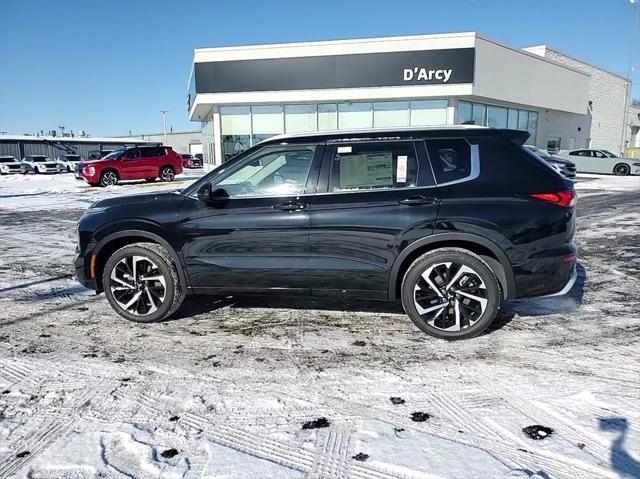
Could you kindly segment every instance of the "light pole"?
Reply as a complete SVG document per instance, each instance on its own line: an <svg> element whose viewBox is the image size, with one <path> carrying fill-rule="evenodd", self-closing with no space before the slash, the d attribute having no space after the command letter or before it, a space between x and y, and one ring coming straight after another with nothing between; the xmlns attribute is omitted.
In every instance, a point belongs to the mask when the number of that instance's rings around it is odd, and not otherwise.
<svg viewBox="0 0 640 479"><path fill-rule="evenodd" d="M164 145L167 145L167 141L166 122L166 113L170 112L168 111L170 110L161 110L161 112L163 116L163 127L164 141Z"/></svg>

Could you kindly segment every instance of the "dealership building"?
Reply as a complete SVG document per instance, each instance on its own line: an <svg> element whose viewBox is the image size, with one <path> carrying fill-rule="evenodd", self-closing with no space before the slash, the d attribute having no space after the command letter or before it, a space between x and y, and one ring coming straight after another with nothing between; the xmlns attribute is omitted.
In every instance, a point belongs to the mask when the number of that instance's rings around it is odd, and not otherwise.
<svg viewBox="0 0 640 479"><path fill-rule="evenodd" d="M195 50L187 103L190 120L201 122L203 151L206 164L219 164L260 141L277 134L349 129L446 125L469 123L501 128L516 128L530 131L528 143L550 150L590 147L607 149L619 153L638 140L637 127L633 132L629 123L630 80L542 45L519 50L472 33L445 34L199 49Z"/></svg>

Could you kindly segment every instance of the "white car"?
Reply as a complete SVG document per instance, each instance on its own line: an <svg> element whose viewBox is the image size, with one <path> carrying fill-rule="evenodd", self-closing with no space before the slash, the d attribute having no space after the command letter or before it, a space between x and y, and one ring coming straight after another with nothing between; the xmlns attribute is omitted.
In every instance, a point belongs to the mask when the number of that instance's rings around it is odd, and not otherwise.
<svg viewBox="0 0 640 479"><path fill-rule="evenodd" d="M76 154L62 154L56 158L56 162L64 167L65 171L70 173L74 171L77 163L83 161L82 157Z"/></svg>
<svg viewBox="0 0 640 479"><path fill-rule="evenodd" d="M20 173L24 174L25 170L24 166L13 156L0 156L0 174L15 174Z"/></svg>
<svg viewBox="0 0 640 479"><path fill-rule="evenodd" d="M582 173L596 173L613 174L622 176L631 175L640 175L640 159L626 158L619 157L608 150L598 149L579 149L577 150L565 151L561 150L558 154L553 156L572 161L576 166L577 172Z"/></svg>
<svg viewBox="0 0 640 479"><path fill-rule="evenodd" d="M45 155L28 155L23 158L22 163L27 173L60 173L64 171L64 167L60 164Z"/></svg>

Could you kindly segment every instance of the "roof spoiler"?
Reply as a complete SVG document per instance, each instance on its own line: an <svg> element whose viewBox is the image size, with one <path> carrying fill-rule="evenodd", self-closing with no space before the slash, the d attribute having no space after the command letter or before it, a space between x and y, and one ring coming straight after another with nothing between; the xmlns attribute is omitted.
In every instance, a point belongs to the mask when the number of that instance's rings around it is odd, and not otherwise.
<svg viewBox="0 0 640 479"><path fill-rule="evenodd" d="M519 146L522 146L530 136L529 132L524 130L504 129L497 129L498 134L503 137L511 141Z"/></svg>

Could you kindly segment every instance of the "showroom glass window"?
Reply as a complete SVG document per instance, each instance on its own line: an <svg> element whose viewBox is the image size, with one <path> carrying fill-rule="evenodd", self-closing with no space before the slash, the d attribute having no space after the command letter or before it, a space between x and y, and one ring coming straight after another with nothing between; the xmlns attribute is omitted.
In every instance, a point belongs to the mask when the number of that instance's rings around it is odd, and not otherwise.
<svg viewBox="0 0 640 479"><path fill-rule="evenodd" d="M273 145L262 148L232 167L225 173L215 178L211 183L212 191L221 188L225 190L230 197L286 196L303 194L316 146L299 145L291 146Z"/></svg>
<svg viewBox="0 0 640 479"><path fill-rule="evenodd" d="M443 125L447 124L447 112L448 100L425 100L423 101L411 101L410 106L410 126L422 126Z"/></svg>
<svg viewBox="0 0 640 479"><path fill-rule="evenodd" d="M416 187L418 168L413 141L394 141L392 142L367 142L336 146L332 167L330 185L330 192L348 192L411 187Z"/></svg>
<svg viewBox="0 0 640 479"><path fill-rule="evenodd" d="M409 101L403 101L401 102L381 102L373 104L373 127L400 127L409 125Z"/></svg>
<svg viewBox="0 0 640 479"><path fill-rule="evenodd" d="M468 102L460 101L459 100L457 108L457 124L463 124L472 121L472 104Z"/></svg>
<svg viewBox="0 0 640 479"><path fill-rule="evenodd" d="M345 129L356 129L371 128L373 123L373 112L371 103L343 103L338 105L338 128L342 130Z"/></svg>
<svg viewBox="0 0 640 479"><path fill-rule="evenodd" d="M279 105L267 106L255 106L251 107L252 121L252 146L272 136L284 133L284 125L283 106Z"/></svg>
<svg viewBox="0 0 640 479"><path fill-rule="evenodd" d="M317 108L318 126L318 131L337 130L337 104L333 103L327 104L318 104Z"/></svg>
<svg viewBox="0 0 640 479"><path fill-rule="evenodd" d="M505 108L494 106L489 105L487 108L487 126L495 128L507 128L508 120L508 110Z"/></svg>
<svg viewBox="0 0 640 479"><path fill-rule="evenodd" d="M251 116L250 107L220 107L221 129L222 151L223 161L226 161L236 155L248 149L251 145Z"/></svg>
<svg viewBox="0 0 640 479"><path fill-rule="evenodd" d="M312 132L317 131L317 104L303 104L299 105L284 105L285 121L285 133L291 133Z"/></svg>

